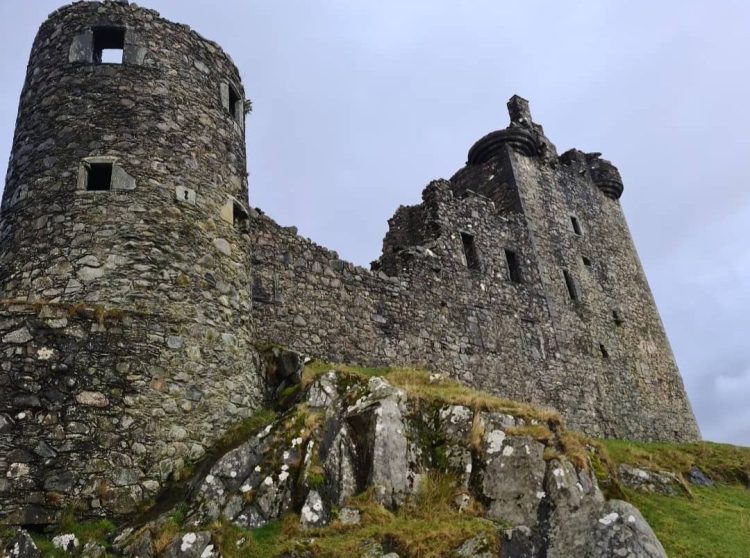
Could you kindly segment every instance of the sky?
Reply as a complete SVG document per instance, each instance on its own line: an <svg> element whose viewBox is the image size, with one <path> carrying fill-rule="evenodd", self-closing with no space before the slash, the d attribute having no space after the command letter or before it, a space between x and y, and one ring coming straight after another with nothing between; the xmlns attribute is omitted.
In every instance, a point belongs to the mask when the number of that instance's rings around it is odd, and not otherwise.
<svg viewBox="0 0 750 558"><path fill-rule="evenodd" d="M600 152L619 167L626 188L621 201L705 439L750 446L750 172L746 157L750 151L750 3L745 0L611 0L541 1L351 0L145 0L141 3L221 44L238 66L254 108L246 123L251 204L347 259L365 266L378 257L389 218L398 206L419 203L423 187L433 178L448 178L465 163L467 150L482 134L507 126L506 100L515 93L530 100L533 116L561 153L571 147ZM0 0L0 76L0 154L9 154L27 58L37 28L61 0Z"/></svg>

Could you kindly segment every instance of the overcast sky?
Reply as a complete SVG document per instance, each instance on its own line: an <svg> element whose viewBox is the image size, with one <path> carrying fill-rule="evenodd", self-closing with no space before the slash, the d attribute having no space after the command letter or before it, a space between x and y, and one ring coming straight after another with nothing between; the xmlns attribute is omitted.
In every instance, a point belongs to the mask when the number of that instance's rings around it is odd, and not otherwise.
<svg viewBox="0 0 750 558"><path fill-rule="evenodd" d="M468 148L483 134L507 125L505 102L515 92L531 101L532 114L561 152L573 147L602 153L619 167L626 187L621 200L705 439L750 445L750 241L750 190L748 186L750 142L750 3L745 0L510 1L384 0L252 0L146 0L142 4L160 11L165 18L186 23L223 46L239 67L254 109L247 126L251 204L353 262L364 265L378 257L388 219L399 204L415 204L428 180L451 176L465 161ZM37 28L60 0L0 0L0 72L0 153L8 155L28 54Z"/></svg>

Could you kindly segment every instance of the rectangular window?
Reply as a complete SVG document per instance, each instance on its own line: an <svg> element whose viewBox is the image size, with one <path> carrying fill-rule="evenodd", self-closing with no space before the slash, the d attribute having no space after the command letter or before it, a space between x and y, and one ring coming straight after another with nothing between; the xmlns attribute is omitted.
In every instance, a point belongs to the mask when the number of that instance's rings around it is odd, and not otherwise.
<svg viewBox="0 0 750 558"><path fill-rule="evenodd" d="M576 217L572 216L571 217L571 221L574 233L579 236L583 234L581 230L580 225Z"/></svg>
<svg viewBox="0 0 750 558"><path fill-rule="evenodd" d="M521 283L522 279L520 263L517 253L511 250L505 249L505 255L509 273L509 277L512 282L517 283Z"/></svg>
<svg viewBox="0 0 750 558"><path fill-rule="evenodd" d="M229 88L229 111L232 117L238 122L242 122L242 113L243 109L241 100L239 95L235 88L230 83Z"/></svg>
<svg viewBox="0 0 750 558"><path fill-rule="evenodd" d="M609 354L606 348L603 344L600 343L599 346L601 354L604 359L608 359L609 358Z"/></svg>
<svg viewBox="0 0 750 558"><path fill-rule="evenodd" d="M89 191L107 191L111 189L112 177L112 163L90 163L87 167L86 189Z"/></svg>
<svg viewBox="0 0 750 558"><path fill-rule="evenodd" d="M122 64L125 41L125 28L121 27L98 27L93 29L93 60L95 64Z"/></svg>
<svg viewBox="0 0 750 558"><path fill-rule="evenodd" d="M461 238L467 267L470 269L476 270L480 269L480 263L474 241L473 235L461 232Z"/></svg>
<svg viewBox="0 0 750 558"><path fill-rule="evenodd" d="M578 292L574 281L572 277L567 270L563 270L564 278L569 295L572 300L578 300L579 298Z"/></svg>
<svg viewBox="0 0 750 558"><path fill-rule="evenodd" d="M624 321L620 313L616 308L612 312L613 319L616 325L621 325Z"/></svg>
<svg viewBox="0 0 750 558"><path fill-rule="evenodd" d="M582 256L582 259L583 263L586 267L590 267L591 265L591 261L588 257L584 256Z"/></svg>

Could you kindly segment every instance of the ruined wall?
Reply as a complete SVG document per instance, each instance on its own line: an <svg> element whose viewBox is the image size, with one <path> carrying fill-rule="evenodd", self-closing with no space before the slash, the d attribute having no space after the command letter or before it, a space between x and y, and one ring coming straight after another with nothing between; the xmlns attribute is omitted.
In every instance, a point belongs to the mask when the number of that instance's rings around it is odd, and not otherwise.
<svg viewBox="0 0 750 558"><path fill-rule="evenodd" d="M337 255L297 236L295 229L283 229L264 216L252 220L250 227L256 337L268 342L278 342L324 358L371 365L416 365L443 371L472 385L506 397L554 406L563 412L570 426L592 435L629 438L691 440L700 436L677 369L617 199L623 190L617 169L596 155L572 151L559 157L540 126L532 122L526 101L516 97L509 104L512 126L484 137L469 152L469 163L449 181L435 181L425 189L421 205L398 208L384 242L383 255L369 271L339 260Z"/></svg>
<svg viewBox="0 0 750 558"><path fill-rule="evenodd" d="M185 27L162 20L156 12L114 2L81 2L59 9L42 25L35 40L22 95L0 218L0 418L0 512L32 522L73 502L87 508L124 512L155 491L188 460L199 457L226 427L254 411L262 400L262 381L251 337L247 249L242 246L242 202L247 196L242 89L237 70L220 48ZM88 164L112 164L110 190L87 190ZM121 32L123 64L97 63L97 46L111 46ZM230 84L240 100L233 115L227 106ZM125 320L98 319L104 316L124 316ZM79 312L100 316L81 320Z"/></svg>

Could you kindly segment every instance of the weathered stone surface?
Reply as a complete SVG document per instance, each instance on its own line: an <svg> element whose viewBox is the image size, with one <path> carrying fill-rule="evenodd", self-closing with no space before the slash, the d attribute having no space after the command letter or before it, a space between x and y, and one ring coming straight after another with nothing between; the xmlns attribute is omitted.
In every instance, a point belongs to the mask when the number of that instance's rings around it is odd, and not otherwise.
<svg viewBox="0 0 750 558"><path fill-rule="evenodd" d="M482 474L482 494L489 502L488 516L492 518L532 527L538 523L537 512L540 502L545 496L543 484L546 466L543 457L544 445L525 437L505 438L501 445L493 445L492 431L488 437L487 461Z"/></svg>
<svg viewBox="0 0 750 558"><path fill-rule="evenodd" d="M218 553L211 542L211 534L208 532L187 532L174 540L161 555L162 558L214 558L218 556Z"/></svg>
<svg viewBox="0 0 750 558"><path fill-rule="evenodd" d="M52 538L52 543L54 547L67 553L73 553L77 550L80 545L78 538L73 534L62 534L56 536Z"/></svg>
<svg viewBox="0 0 750 558"><path fill-rule="evenodd" d="M315 490L311 490L308 495L300 512L300 525L304 528L313 528L322 526L327 523L327 513L324 506L324 503L319 493Z"/></svg>
<svg viewBox="0 0 750 558"><path fill-rule="evenodd" d="M479 535L468 540L455 550L453 554L456 558L494 558L495 554L491 544L484 535Z"/></svg>
<svg viewBox="0 0 750 558"><path fill-rule="evenodd" d="M714 481L707 477L699 467L693 465L687 475L687 480L693 484L700 486L714 486Z"/></svg>
<svg viewBox="0 0 750 558"><path fill-rule="evenodd" d="M651 471L625 464L620 464L619 471L620 482L627 487L646 492L673 495L684 490L681 486L679 481L673 473L665 472Z"/></svg>
<svg viewBox="0 0 750 558"><path fill-rule="evenodd" d="M357 454L367 456L370 468L367 477L367 484L374 486L380 501L387 506L396 506L401 504L409 492L410 478L407 457L407 443L402 411L406 398L404 391L393 387L381 378L375 377L370 379L368 386L369 394L347 410L347 420L352 432L352 437L358 446Z"/></svg>
<svg viewBox="0 0 750 558"><path fill-rule="evenodd" d="M3 550L2 558L41 558L41 553L29 534L25 529L18 529L15 534L5 546Z"/></svg>

